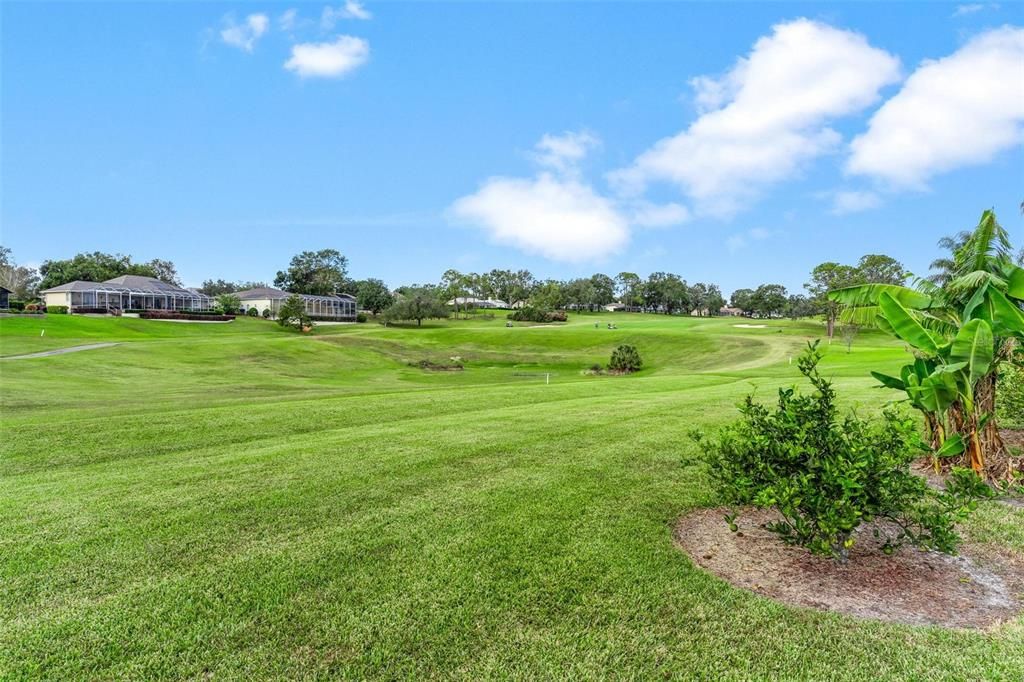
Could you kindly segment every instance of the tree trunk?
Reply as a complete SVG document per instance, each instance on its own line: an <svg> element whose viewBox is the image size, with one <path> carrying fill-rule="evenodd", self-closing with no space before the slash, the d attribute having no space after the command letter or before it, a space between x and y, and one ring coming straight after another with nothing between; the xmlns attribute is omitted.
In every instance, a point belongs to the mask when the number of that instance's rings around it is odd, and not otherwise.
<svg viewBox="0 0 1024 682"><path fill-rule="evenodd" d="M978 380L974 389L974 415L968 415L959 401L953 404L949 410L949 435L959 434L964 442L965 450L960 462L960 466L969 466L988 482L996 482L1010 479L1015 471L1013 459L1001 438L995 414L997 373L993 372ZM978 421L985 415L991 415L983 427L978 429Z"/></svg>

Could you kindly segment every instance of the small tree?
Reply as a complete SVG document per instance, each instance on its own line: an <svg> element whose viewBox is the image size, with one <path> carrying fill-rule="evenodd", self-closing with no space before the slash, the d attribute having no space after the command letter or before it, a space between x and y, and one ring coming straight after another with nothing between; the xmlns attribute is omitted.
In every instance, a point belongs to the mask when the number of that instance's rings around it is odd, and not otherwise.
<svg viewBox="0 0 1024 682"><path fill-rule="evenodd" d="M704 442L718 490L728 505L752 505L777 511L781 519L766 526L785 542L845 562L855 541L854 533L862 522L874 519L891 521L883 547L887 553L904 543L953 554L959 541L953 525L975 508L977 499L993 493L972 471L957 468L943 492L931 489L923 478L911 474L909 465L922 446L912 419L888 410L880 423L871 423L852 414L840 419L835 403L836 394L829 382L818 373L817 366L822 356L815 341L800 358L797 366L816 391L811 395L799 395L794 388L780 389L774 410L747 397L741 408L742 419L715 438ZM726 518L735 531L735 512Z"/></svg>
<svg viewBox="0 0 1024 682"><path fill-rule="evenodd" d="M852 351L852 345L858 333L860 328L857 324L851 322L842 324L841 329L841 333L843 341L846 346L848 354Z"/></svg>
<svg viewBox="0 0 1024 682"><path fill-rule="evenodd" d="M299 294L292 294L281 306L278 312L278 322L281 326L290 327L300 330L309 325L310 319L305 308L305 303Z"/></svg>
<svg viewBox="0 0 1024 682"><path fill-rule="evenodd" d="M437 289L429 287L405 287L402 296L383 313L385 323L400 320L415 320L420 327L423 319L441 319L449 317L449 308L439 300Z"/></svg>
<svg viewBox="0 0 1024 682"><path fill-rule="evenodd" d="M229 315L238 311L241 305L241 301L238 296L230 293L225 293L216 297L216 307L222 314Z"/></svg>
<svg viewBox="0 0 1024 682"><path fill-rule="evenodd" d="M625 373L630 373L640 370L642 366L642 360L636 348L632 345L624 344L617 347L613 352L609 364L609 369L613 371L617 371Z"/></svg>
<svg viewBox="0 0 1024 682"><path fill-rule="evenodd" d="M250 317L258 317L259 315L259 311L254 307L248 309L246 314Z"/></svg>

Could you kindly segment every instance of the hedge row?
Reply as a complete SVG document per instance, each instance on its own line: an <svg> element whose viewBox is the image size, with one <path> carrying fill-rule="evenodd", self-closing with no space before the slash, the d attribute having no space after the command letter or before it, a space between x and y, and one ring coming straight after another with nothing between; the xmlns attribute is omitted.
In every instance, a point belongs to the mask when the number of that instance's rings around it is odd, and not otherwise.
<svg viewBox="0 0 1024 682"><path fill-rule="evenodd" d="M194 320L217 321L227 321L235 319L235 315L224 315L204 313L157 310L152 310L139 313L139 318L144 319L173 320Z"/></svg>

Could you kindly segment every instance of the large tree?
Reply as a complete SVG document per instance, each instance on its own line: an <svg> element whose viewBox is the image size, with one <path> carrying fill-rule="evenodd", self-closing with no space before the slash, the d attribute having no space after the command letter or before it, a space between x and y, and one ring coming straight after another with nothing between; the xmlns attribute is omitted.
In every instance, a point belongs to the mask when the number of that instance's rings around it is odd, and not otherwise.
<svg viewBox="0 0 1024 682"><path fill-rule="evenodd" d="M274 286L293 293L316 295L331 295L343 292L350 284L347 275L348 259L335 249L324 249L319 251L305 251L293 257L287 270L278 272L274 281Z"/></svg>
<svg viewBox="0 0 1024 682"><path fill-rule="evenodd" d="M755 315L767 318L781 315L785 309L788 302L788 296L786 288L780 284L763 284L756 289L751 298L751 306Z"/></svg>
<svg viewBox="0 0 1024 682"><path fill-rule="evenodd" d="M169 261L158 259L145 263L134 263L130 256L119 254L110 254L98 252L80 253L70 259L60 260L47 260L39 267L42 280L39 285L42 290L77 280L99 282L125 275L136 275L157 278L172 284L179 285L174 265Z"/></svg>
<svg viewBox="0 0 1024 682"><path fill-rule="evenodd" d="M880 254L868 254L860 258L856 268L862 283L867 283L901 285L905 283L909 275L902 263L889 256Z"/></svg>
<svg viewBox="0 0 1024 682"><path fill-rule="evenodd" d="M804 288L808 291L811 301L825 315L827 328L827 335L830 340L834 337L835 323L842 306L829 298L829 293L838 289L855 285L863 282L862 276L856 267L833 262L826 262L819 265L812 270L810 282L804 284Z"/></svg>
<svg viewBox="0 0 1024 682"><path fill-rule="evenodd" d="M642 305L642 280L636 273L625 271L619 273L615 279L616 288L619 302L629 310Z"/></svg>
<svg viewBox="0 0 1024 682"><path fill-rule="evenodd" d="M741 310L744 315L749 316L753 314L753 301L754 289L742 288L733 292L730 297L730 305L735 308Z"/></svg>
<svg viewBox="0 0 1024 682"><path fill-rule="evenodd" d="M439 289L433 286L413 286L400 287L399 292L401 296L388 308L384 311L383 316L386 322L398 320L415 320L419 327L424 319L441 319L449 317L449 308L441 301Z"/></svg>
<svg viewBox="0 0 1024 682"><path fill-rule="evenodd" d="M233 293L255 288L264 288L268 286L265 282L257 281L248 281L231 282L220 279L214 280L207 278L197 290L201 293L213 297L228 293Z"/></svg>
<svg viewBox="0 0 1024 682"><path fill-rule="evenodd" d="M40 278L36 269L25 266L19 266L14 260L12 251L6 247L0 246L0 284L12 292L14 300L26 300L35 298Z"/></svg>
<svg viewBox="0 0 1024 682"><path fill-rule="evenodd" d="M369 310L376 316L394 303L394 297L383 281L371 278L355 282L354 288L358 307L363 310Z"/></svg>

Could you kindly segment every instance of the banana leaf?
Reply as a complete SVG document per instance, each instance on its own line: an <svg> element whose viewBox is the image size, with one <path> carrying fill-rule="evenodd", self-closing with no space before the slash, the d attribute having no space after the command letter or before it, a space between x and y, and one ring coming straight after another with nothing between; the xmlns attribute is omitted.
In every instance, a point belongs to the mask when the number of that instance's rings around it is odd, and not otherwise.
<svg viewBox="0 0 1024 682"><path fill-rule="evenodd" d="M966 323L959 331L953 341L950 353L950 359L955 363L965 365L968 381L973 385L990 371L994 358L994 338L991 328L987 322L981 319L975 319Z"/></svg>
<svg viewBox="0 0 1024 682"><path fill-rule="evenodd" d="M954 434L945 440L945 441L935 452L936 457L942 458L953 457L962 454L965 449L965 445L960 434Z"/></svg>
<svg viewBox="0 0 1024 682"><path fill-rule="evenodd" d="M1024 300L1024 268L1013 266L1011 267L1007 281L1007 289L1006 293L1009 297Z"/></svg>
<svg viewBox="0 0 1024 682"><path fill-rule="evenodd" d="M879 296L878 302L881 313L891 326L896 336L922 351L937 354L939 350L939 344L929 331L898 301L888 293L884 292Z"/></svg>
<svg viewBox="0 0 1024 682"><path fill-rule="evenodd" d="M901 379L873 371L870 374L875 378L885 387L897 390L906 390L906 384Z"/></svg>
<svg viewBox="0 0 1024 682"><path fill-rule="evenodd" d="M877 305L882 294L887 294L909 309L922 310L932 306L932 297L907 287L897 285L873 283L841 288L829 292L828 298L833 301L849 307L868 307Z"/></svg>

